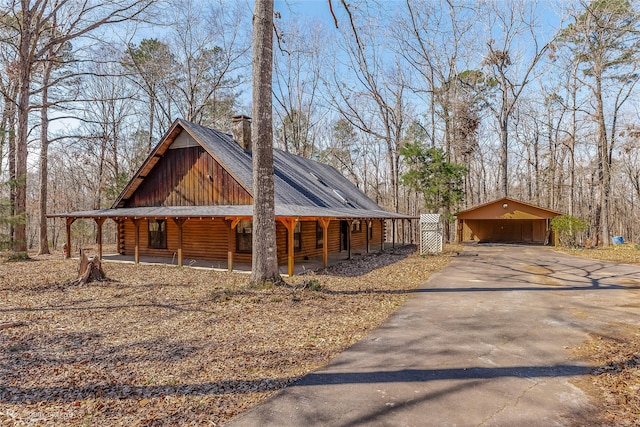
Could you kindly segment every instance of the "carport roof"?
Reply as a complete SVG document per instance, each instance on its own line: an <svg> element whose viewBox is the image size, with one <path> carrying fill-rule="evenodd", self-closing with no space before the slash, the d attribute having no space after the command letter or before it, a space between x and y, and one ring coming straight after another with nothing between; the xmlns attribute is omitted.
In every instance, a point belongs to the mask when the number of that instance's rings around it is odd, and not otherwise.
<svg viewBox="0 0 640 427"><path fill-rule="evenodd" d="M461 211L456 214L459 219L543 219L552 218L561 215L563 213L507 197L502 198Z"/></svg>

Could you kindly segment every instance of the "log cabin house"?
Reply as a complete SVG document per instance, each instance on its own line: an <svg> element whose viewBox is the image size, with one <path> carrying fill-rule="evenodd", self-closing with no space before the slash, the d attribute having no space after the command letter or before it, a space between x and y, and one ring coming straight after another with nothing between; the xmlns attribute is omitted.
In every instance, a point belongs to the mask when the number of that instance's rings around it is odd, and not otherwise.
<svg viewBox="0 0 640 427"><path fill-rule="evenodd" d="M102 225L107 218L117 223L118 250L121 255L133 255L135 263L139 262L140 256L175 257L181 266L185 257L196 259L226 261L230 272L235 262L250 263L252 254L252 226L253 204L251 133L250 117L236 115L233 119L233 136L180 119L175 121L109 209L54 214L49 216L66 218L66 241L71 243L71 224L78 218L92 218L97 224L98 255L102 258ZM287 264L289 276L293 274L295 260L323 257L323 265L327 266L329 254L344 252L350 257L352 250L368 251L384 245L386 221L411 220L410 216L386 212L369 198L333 167L279 150L274 150L275 211L278 261L280 265Z"/></svg>

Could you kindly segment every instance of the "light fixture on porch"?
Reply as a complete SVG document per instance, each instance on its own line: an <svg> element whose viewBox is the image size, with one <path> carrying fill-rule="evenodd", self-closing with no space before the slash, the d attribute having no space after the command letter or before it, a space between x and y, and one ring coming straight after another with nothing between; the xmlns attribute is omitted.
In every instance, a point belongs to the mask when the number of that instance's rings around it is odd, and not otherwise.
<svg viewBox="0 0 640 427"><path fill-rule="evenodd" d="M505 209L507 209L508 205L507 203L503 203L502 207Z"/></svg>

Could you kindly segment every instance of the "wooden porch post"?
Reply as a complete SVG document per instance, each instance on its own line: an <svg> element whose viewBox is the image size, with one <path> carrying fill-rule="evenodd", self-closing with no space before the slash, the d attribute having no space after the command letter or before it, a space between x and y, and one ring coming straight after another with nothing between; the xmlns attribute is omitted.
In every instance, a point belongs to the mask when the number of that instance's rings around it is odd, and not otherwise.
<svg viewBox="0 0 640 427"><path fill-rule="evenodd" d="M240 219L236 219L232 220L224 220L227 225L227 232L228 234L227 239L227 243L228 271L231 272L233 271L234 255L233 257L234 249L234 236L237 225L240 221Z"/></svg>
<svg viewBox="0 0 640 427"><path fill-rule="evenodd" d="M178 254L178 264L181 268L183 265L183 225L186 219L184 218L173 218L173 219L176 224L178 228L178 246L177 250Z"/></svg>
<svg viewBox="0 0 640 427"><path fill-rule="evenodd" d="M134 250L134 262L139 265L140 259L140 237L139 233L140 223L140 219L135 218L137 219L132 219L135 229L134 234L135 240L134 238L135 243Z"/></svg>
<svg viewBox="0 0 640 427"><path fill-rule="evenodd" d="M396 218L392 219L392 248L395 248L396 229L395 224Z"/></svg>
<svg viewBox="0 0 640 427"><path fill-rule="evenodd" d="M97 225L97 235L98 253L98 257L101 261L103 257L103 243L102 239L103 229L103 222L104 224L106 218L94 218L95 221Z"/></svg>
<svg viewBox="0 0 640 427"><path fill-rule="evenodd" d="M72 224L75 220L75 218L66 218L66 241L67 251L65 255L65 259L67 259L71 258L71 226Z"/></svg>
<svg viewBox="0 0 640 427"><path fill-rule="evenodd" d="M122 254L124 250L124 243L122 239L123 239L124 232L123 227L124 229L124 221L120 218L113 218L113 219L117 226L116 228L116 232L117 252L120 254Z"/></svg>
<svg viewBox="0 0 640 427"><path fill-rule="evenodd" d="M352 233L352 226L353 220L347 220L348 227L347 236L348 236L347 241L347 247L348 255L347 259L351 260L351 249L352 243L351 245Z"/></svg>
<svg viewBox="0 0 640 427"><path fill-rule="evenodd" d="M370 232L369 228L370 224L370 220L365 220L365 224L366 242L366 253L369 253L370 249Z"/></svg>
<svg viewBox="0 0 640 427"><path fill-rule="evenodd" d="M405 235L405 220L403 217L402 222L402 245L404 246L406 244Z"/></svg>
<svg viewBox="0 0 640 427"><path fill-rule="evenodd" d="M294 273L294 233L295 227L298 222L298 219L292 218L284 218L280 220L287 230L287 241L288 263L288 275L291 277Z"/></svg>
<svg viewBox="0 0 640 427"><path fill-rule="evenodd" d="M323 267L327 269L328 263L328 230L330 222L330 220L325 218L320 219L320 220L323 231Z"/></svg>

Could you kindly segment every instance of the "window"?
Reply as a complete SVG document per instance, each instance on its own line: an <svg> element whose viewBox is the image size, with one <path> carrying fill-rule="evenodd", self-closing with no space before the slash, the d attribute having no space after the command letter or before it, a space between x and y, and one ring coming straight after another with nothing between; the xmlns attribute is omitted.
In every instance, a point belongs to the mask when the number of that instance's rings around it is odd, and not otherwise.
<svg viewBox="0 0 640 427"><path fill-rule="evenodd" d="M316 249L318 249L323 248L324 236L324 230L320 222L321 221L316 221Z"/></svg>
<svg viewBox="0 0 640 427"><path fill-rule="evenodd" d="M241 220L236 227L236 252L241 253L252 253L252 220Z"/></svg>
<svg viewBox="0 0 640 427"><path fill-rule="evenodd" d="M361 230L361 221L357 220L354 220L351 225L351 231L354 232L360 232Z"/></svg>
<svg viewBox="0 0 640 427"><path fill-rule="evenodd" d="M301 223L302 222L298 221L294 229L294 251L298 251L302 249L301 228Z"/></svg>
<svg viewBox="0 0 640 427"><path fill-rule="evenodd" d="M158 249L167 249L166 228L166 220L148 220L148 247Z"/></svg>
<svg viewBox="0 0 640 427"><path fill-rule="evenodd" d="M369 235L369 239L372 240L373 238L373 223L372 221L368 221L367 223L368 225Z"/></svg>
<svg viewBox="0 0 640 427"><path fill-rule="evenodd" d="M301 223L302 222L298 221L295 226L293 232L293 240L294 252L300 251L302 247L301 227ZM288 229L286 231L286 251L288 252L289 248L289 244Z"/></svg>

